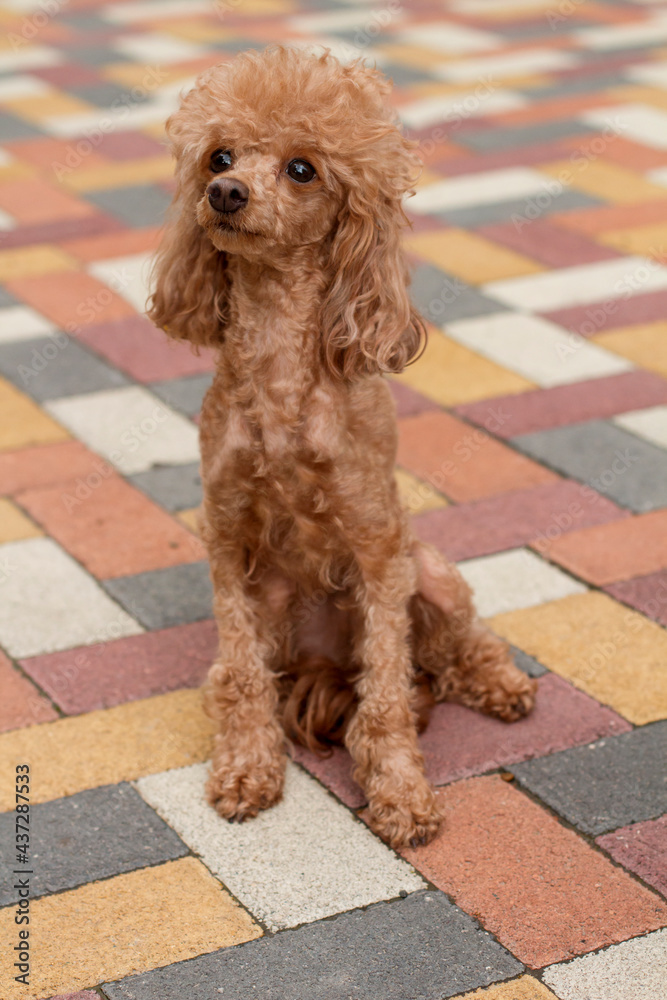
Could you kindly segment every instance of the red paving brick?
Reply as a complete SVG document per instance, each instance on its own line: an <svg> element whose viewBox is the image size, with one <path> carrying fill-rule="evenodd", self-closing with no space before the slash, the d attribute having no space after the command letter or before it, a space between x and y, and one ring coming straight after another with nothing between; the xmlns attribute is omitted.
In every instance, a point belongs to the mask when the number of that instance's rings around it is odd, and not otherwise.
<svg viewBox="0 0 667 1000"><path fill-rule="evenodd" d="M33 684L19 673L4 654L0 650L0 688L2 695L0 702L0 732L50 721L58 718L58 714L45 698L38 691Z"/></svg>
<svg viewBox="0 0 667 1000"><path fill-rule="evenodd" d="M602 419L622 413L667 403L667 380L647 371L638 370L602 378L493 398L456 407L454 412L483 427L493 413L502 413L502 423L497 420L493 431L497 436L508 439L520 435L595 419Z"/></svg>
<svg viewBox="0 0 667 1000"><path fill-rule="evenodd" d="M73 152L71 140L43 137L11 142L6 144L6 148L18 159L46 171L52 171L55 162L65 165L72 161ZM74 152L74 162L84 162L86 169L108 165L107 159L99 154L98 149L91 149L84 158L80 157Z"/></svg>
<svg viewBox="0 0 667 1000"><path fill-rule="evenodd" d="M556 213L550 217L550 222L555 226L577 231L594 237L597 233L626 227L634 228L642 225L667 221L667 199L637 204L606 205L590 208L573 210L563 213ZM664 167L664 154L662 154L662 163Z"/></svg>
<svg viewBox="0 0 667 1000"><path fill-rule="evenodd" d="M80 218L94 214L97 210L92 204L68 193L58 186L43 179L39 181L40 189L40 196L35 198L35 186L33 180L19 180L0 182L0 207L9 213L21 223L39 223L50 222L60 219Z"/></svg>
<svg viewBox="0 0 667 1000"><path fill-rule="evenodd" d="M616 862L638 875L646 882L663 894L667 896L667 815L658 819L634 824L597 838L596 843L609 853Z"/></svg>
<svg viewBox="0 0 667 1000"><path fill-rule="evenodd" d="M21 662L21 666L66 714L77 714L149 697L186 687L198 687L203 681L217 651L217 631L213 621L202 621L90 646L34 657Z"/></svg>
<svg viewBox="0 0 667 1000"><path fill-rule="evenodd" d="M0 493L10 495L30 489L48 486L81 477L85 480L87 476L106 475L112 470L109 464L78 441L73 440L54 444L34 446L0 454Z"/></svg>
<svg viewBox="0 0 667 1000"><path fill-rule="evenodd" d="M438 792L446 815L442 831L428 846L404 851L404 856L437 887L450 894L459 906L479 919L517 958L531 968L540 968L667 925L667 905L640 885L521 792L496 776L464 780Z"/></svg>
<svg viewBox="0 0 667 1000"><path fill-rule="evenodd" d="M598 703L554 674L539 678L536 705L530 716L510 725L453 703L440 704L434 708L427 729L420 738L428 778L434 785L441 785L497 768L591 742L601 737L629 731L632 727L616 713ZM320 758L300 748L295 757L350 807L356 808L363 804L364 796L352 778L352 760L346 752L338 748L330 758ZM39 684L50 691L43 678L35 676Z"/></svg>
<svg viewBox="0 0 667 1000"><path fill-rule="evenodd" d="M543 554L589 582L600 586L654 573L667 567L667 510L659 510L618 521L565 534L551 541L547 540L541 548Z"/></svg>
<svg viewBox="0 0 667 1000"><path fill-rule="evenodd" d="M453 560L472 558L532 543L541 552L549 539L588 526L601 524L631 516L627 512L590 488L567 479L520 491L513 491L467 504L462 504L428 512L413 518L413 528L420 538L433 544Z"/></svg>
<svg viewBox="0 0 667 1000"><path fill-rule="evenodd" d="M51 487L27 491L17 495L17 502L67 550L98 578L108 578L134 574L205 559L205 550L197 538L165 511L115 473L109 473L106 478L100 473L92 486L75 479Z"/></svg>
<svg viewBox="0 0 667 1000"><path fill-rule="evenodd" d="M561 326L584 337L589 337L617 327L646 323L656 320L663 320L667 312L667 291L663 290L644 294L639 290L632 295L570 308L543 313L544 317ZM631 265L628 271L631 275L632 269Z"/></svg>
<svg viewBox="0 0 667 1000"><path fill-rule="evenodd" d="M43 314L68 332L73 332L83 325L96 324L135 315L135 310L128 302L90 275L75 271L12 280L6 283L7 289L14 295Z"/></svg>
<svg viewBox="0 0 667 1000"><path fill-rule="evenodd" d="M392 380L388 383L396 405L397 415L400 418L416 415L423 412L440 410L440 406L410 387L396 380Z"/></svg>
<svg viewBox="0 0 667 1000"><path fill-rule="evenodd" d="M476 500L487 496L555 481L559 478L553 473L494 440L485 433L469 426L444 412L422 414L399 421L398 463L457 502Z"/></svg>
<svg viewBox="0 0 667 1000"><path fill-rule="evenodd" d="M448 159L438 165L439 172L449 176L457 176L465 174L469 174L517 166L517 153L515 149L509 149L492 152L481 155L467 155ZM567 155L569 147L560 140L554 142L534 144L521 147L520 158L522 166L529 166L561 159Z"/></svg>
<svg viewBox="0 0 667 1000"><path fill-rule="evenodd" d="M52 222L18 226L15 229L2 233L2 249L11 249L45 242L50 243L94 235L116 232L123 229L123 224L118 220L99 211L84 218L61 220Z"/></svg>
<svg viewBox="0 0 667 1000"><path fill-rule="evenodd" d="M99 146L99 152L111 160L130 160L164 154L165 149L164 144L153 138L137 131L114 131L103 136Z"/></svg>
<svg viewBox="0 0 667 1000"><path fill-rule="evenodd" d="M481 227L477 232L491 240L519 252L553 268L561 268L610 259L620 256L617 252L592 241L579 233L558 228L549 221L536 219L519 230L512 222Z"/></svg>
<svg viewBox="0 0 667 1000"><path fill-rule="evenodd" d="M143 316L133 315L118 320L91 325L78 331L77 336L80 341L108 359L111 363L139 381L149 382L174 378L197 373L212 371L215 365L213 352L203 348L198 356L194 354L189 344L170 340L162 331L157 329Z"/></svg>
<svg viewBox="0 0 667 1000"><path fill-rule="evenodd" d="M127 229L75 239L58 240L58 244L69 253L83 262L93 261L122 256L155 251L158 245L161 229L157 227L143 229Z"/></svg>
<svg viewBox="0 0 667 1000"><path fill-rule="evenodd" d="M652 619L667 626L667 570L662 570L648 575L611 584L604 588L610 595L638 610Z"/></svg>

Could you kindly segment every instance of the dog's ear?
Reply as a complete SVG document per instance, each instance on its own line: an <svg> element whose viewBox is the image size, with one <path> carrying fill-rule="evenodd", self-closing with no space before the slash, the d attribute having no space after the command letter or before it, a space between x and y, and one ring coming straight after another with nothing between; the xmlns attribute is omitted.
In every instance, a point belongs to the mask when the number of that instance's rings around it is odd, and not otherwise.
<svg viewBox="0 0 667 1000"><path fill-rule="evenodd" d="M400 244L401 230L406 221L401 198L412 187L417 161L408 143L395 127L384 125L381 149L371 151L366 163L346 185L347 193L332 236L329 260L331 278L321 313L321 330L326 361L332 371L346 378L378 372L398 372L419 356L425 344L426 335L423 321L410 302L408 291L408 275Z"/></svg>
<svg viewBox="0 0 667 1000"><path fill-rule="evenodd" d="M198 199L201 195L200 182L186 175L186 165L179 156L177 167L177 186L160 246L154 260L152 276L152 294L149 300L148 316L156 326L160 327L172 338L190 341L196 349L202 346L215 347L222 343L227 317L228 283L226 272L226 255L215 248L198 222L195 214Z"/></svg>

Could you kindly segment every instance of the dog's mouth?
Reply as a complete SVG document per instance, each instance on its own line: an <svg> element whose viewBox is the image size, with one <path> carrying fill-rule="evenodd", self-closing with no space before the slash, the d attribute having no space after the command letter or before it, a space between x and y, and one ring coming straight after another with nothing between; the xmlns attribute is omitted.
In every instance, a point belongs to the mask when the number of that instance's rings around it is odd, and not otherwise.
<svg viewBox="0 0 667 1000"><path fill-rule="evenodd" d="M247 228L241 225L232 223L232 222L224 218L220 218L216 223L216 228L226 233L230 233L241 236L260 237L263 235L262 234Z"/></svg>

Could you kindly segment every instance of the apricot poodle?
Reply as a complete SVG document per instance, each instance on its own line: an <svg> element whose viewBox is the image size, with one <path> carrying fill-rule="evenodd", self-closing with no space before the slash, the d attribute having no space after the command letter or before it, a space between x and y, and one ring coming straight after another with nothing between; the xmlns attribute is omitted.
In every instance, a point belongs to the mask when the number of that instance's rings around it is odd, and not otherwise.
<svg viewBox="0 0 667 1000"><path fill-rule="evenodd" d="M343 740L355 763L354 775L367 796L371 827L394 847L424 841L436 834L441 818L417 742L418 717L434 700L453 699L511 722L531 709L535 684L512 664L507 647L477 619L469 589L456 568L414 537L399 501L393 473L397 436L394 406L384 374L400 371L421 352L425 327L409 301L400 243L404 199L418 177L419 161L386 102L390 83L360 63L343 67L333 57L279 47L247 53L203 73L166 125L177 161L174 204L157 259L150 317L172 337L218 349L216 376L202 406L201 433L203 500L201 528L209 552L220 647L207 682L206 708L219 725L207 795L222 817L240 820L276 803L282 795L288 736L314 748Z"/></svg>

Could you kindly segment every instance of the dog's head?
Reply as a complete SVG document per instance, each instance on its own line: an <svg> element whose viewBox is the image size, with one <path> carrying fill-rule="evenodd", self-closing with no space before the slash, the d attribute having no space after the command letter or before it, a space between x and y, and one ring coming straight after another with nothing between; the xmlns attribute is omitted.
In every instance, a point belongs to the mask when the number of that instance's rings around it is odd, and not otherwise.
<svg viewBox="0 0 667 1000"><path fill-rule="evenodd" d="M322 262L327 283L319 324L325 358L332 369L348 377L361 372L400 370L418 351L424 330L409 303L399 232L405 220L401 201L418 176L419 162L385 102L390 85L379 73L358 63L344 67L328 53L318 56L276 46L263 52L247 52L204 73L166 125L177 161L177 188L170 223L158 255L151 318L173 336L215 346L225 334L227 287L225 268L227 254L282 265L308 252Z"/></svg>

